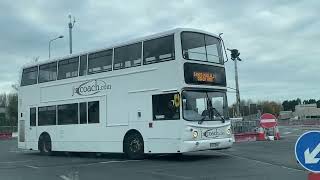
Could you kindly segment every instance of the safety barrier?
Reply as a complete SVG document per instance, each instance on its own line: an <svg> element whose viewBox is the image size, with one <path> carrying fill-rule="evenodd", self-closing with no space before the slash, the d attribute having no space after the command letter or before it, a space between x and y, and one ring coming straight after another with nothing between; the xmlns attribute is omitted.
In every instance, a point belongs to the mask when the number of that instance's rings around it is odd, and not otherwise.
<svg viewBox="0 0 320 180"><path fill-rule="evenodd" d="M260 122L256 120L252 121L232 121L231 123L232 127L232 131L234 135L235 142L239 142L256 141L276 140L280 140L280 134L279 130L277 126L270 130L271 129L265 129L261 127L260 126Z"/></svg>
<svg viewBox="0 0 320 180"><path fill-rule="evenodd" d="M0 133L0 140L9 139L13 138L12 137L12 133Z"/></svg>
<svg viewBox="0 0 320 180"><path fill-rule="evenodd" d="M241 142L256 141L257 139L258 133L240 133L238 134L234 134L235 142Z"/></svg>
<svg viewBox="0 0 320 180"><path fill-rule="evenodd" d="M0 133L3 133L16 132L18 131L17 126L0 126Z"/></svg>
<svg viewBox="0 0 320 180"><path fill-rule="evenodd" d="M320 178L320 174L318 173L309 173L308 176L308 180L319 180Z"/></svg>

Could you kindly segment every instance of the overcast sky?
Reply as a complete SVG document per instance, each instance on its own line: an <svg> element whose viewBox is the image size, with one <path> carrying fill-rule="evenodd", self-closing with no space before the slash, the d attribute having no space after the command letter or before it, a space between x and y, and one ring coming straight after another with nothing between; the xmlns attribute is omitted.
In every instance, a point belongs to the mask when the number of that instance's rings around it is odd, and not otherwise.
<svg viewBox="0 0 320 180"><path fill-rule="evenodd" d="M257 100L281 100L299 97L303 99L313 98L320 99L320 54L319 45L320 37L319 0L297 1L292 0L284 1L219 1L183 0L177 1L173 0L167 1L162 0L156 1L151 0L131 1L108 0L104 1L60 0L50 1L36 0L24 1L0 0L0 21L1 25L0 54L2 64L0 68L0 92L6 92L13 91L10 85L18 81L19 68L36 57L40 57L40 61L48 59L48 40L63 34L65 39L60 39L52 43L52 57L68 55L68 38L67 17L70 12L76 17L76 23L74 29L73 53L104 47L113 42L119 42L179 27L195 28L212 32L217 34L222 32L227 48L236 48L240 50L243 61L239 63L239 79L241 98ZM226 63L228 86L234 87L234 70L233 61ZM234 102L234 93L229 93L229 102Z"/></svg>

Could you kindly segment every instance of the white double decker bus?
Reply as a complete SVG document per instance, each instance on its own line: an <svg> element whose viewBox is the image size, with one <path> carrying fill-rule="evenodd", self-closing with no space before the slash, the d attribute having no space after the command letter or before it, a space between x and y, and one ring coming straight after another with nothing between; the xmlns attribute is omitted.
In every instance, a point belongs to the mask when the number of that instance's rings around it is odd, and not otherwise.
<svg viewBox="0 0 320 180"><path fill-rule="evenodd" d="M103 49L77 54L44 62L40 62L23 67L19 90L18 117L19 126L18 147L23 149L38 150L44 154L50 154L55 151L82 152L124 152L129 158L134 159L142 158L144 154L153 153L180 153L204 150L230 148L233 144L229 118L226 91L226 79L221 40L218 36L200 30L179 28L107 47Z"/></svg>

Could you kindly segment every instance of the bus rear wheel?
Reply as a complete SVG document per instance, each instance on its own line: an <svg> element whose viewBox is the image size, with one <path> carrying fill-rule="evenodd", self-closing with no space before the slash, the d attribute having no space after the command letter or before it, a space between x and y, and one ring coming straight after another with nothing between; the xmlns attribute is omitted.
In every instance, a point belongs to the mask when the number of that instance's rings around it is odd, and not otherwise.
<svg viewBox="0 0 320 180"><path fill-rule="evenodd" d="M45 155L52 155L52 145L50 136L48 134L44 134L40 136L38 144L38 148L40 152L40 154Z"/></svg>
<svg viewBox="0 0 320 180"><path fill-rule="evenodd" d="M144 155L144 144L143 139L140 134L136 133L131 133L127 135L124 140L124 152L129 159L135 159L135 160L139 159L143 159Z"/></svg>

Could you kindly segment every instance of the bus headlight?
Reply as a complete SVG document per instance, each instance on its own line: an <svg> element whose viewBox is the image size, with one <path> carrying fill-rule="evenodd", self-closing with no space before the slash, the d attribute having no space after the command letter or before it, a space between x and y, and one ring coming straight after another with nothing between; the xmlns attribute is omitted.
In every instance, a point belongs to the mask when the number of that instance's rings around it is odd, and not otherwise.
<svg viewBox="0 0 320 180"><path fill-rule="evenodd" d="M197 138L198 136L198 132L197 131L193 131L192 135L194 137L192 138Z"/></svg>
<svg viewBox="0 0 320 180"><path fill-rule="evenodd" d="M226 134L229 135L231 135L231 128L229 126L226 130Z"/></svg>

